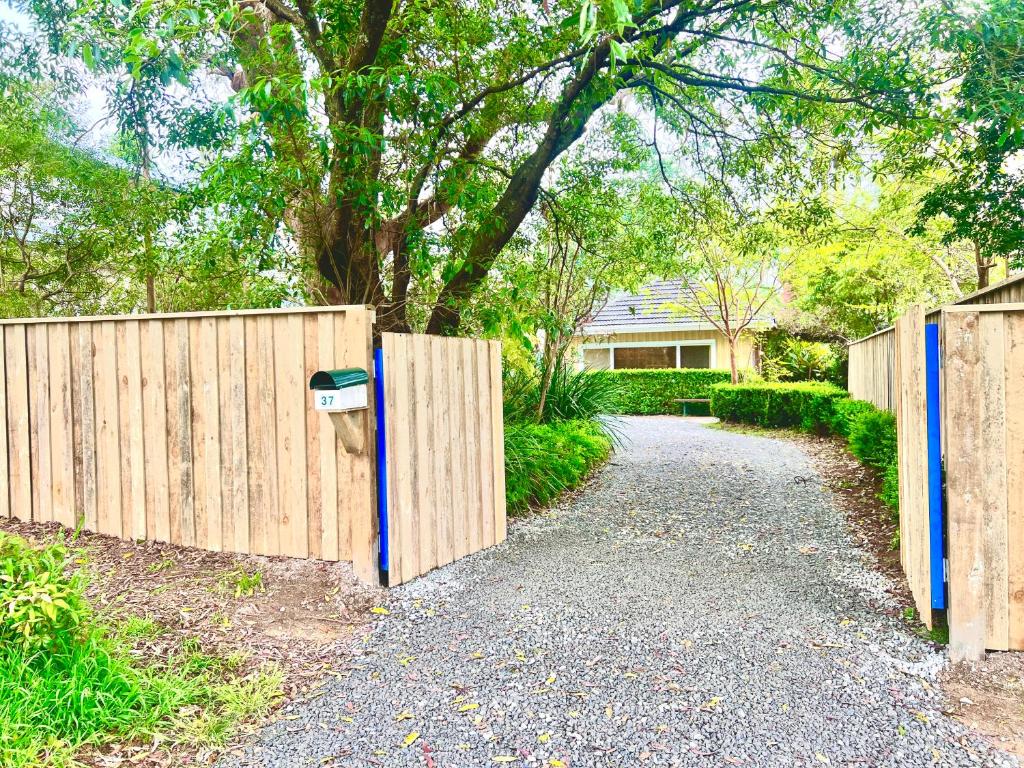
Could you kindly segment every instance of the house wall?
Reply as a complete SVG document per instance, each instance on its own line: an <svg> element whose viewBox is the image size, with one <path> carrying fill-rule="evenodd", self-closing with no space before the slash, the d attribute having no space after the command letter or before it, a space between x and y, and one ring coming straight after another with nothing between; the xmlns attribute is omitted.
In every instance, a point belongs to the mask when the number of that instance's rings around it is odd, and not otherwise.
<svg viewBox="0 0 1024 768"><path fill-rule="evenodd" d="M585 364L592 368L598 369L610 367L610 350L612 346L636 346L708 343L712 345L711 368L729 369L729 348L725 335L716 330L696 330L694 331L679 331L632 333L620 333L607 335L580 337L574 341L570 359L576 359L580 365ZM737 367L742 368L752 368L756 366L755 347L753 338L745 333L739 340L737 347Z"/></svg>

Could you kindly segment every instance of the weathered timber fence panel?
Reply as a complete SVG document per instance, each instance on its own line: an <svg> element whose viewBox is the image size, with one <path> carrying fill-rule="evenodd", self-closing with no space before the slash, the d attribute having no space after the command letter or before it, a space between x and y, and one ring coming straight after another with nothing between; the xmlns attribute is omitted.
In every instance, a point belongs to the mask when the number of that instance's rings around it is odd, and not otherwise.
<svg viewBox="0 0 1024 768"><path fill-rule="evenodd" d="M942 311L945 361L943 370L944 432L947 483L950 651L955 658L978 658L986 650L1024 650L1024 304L948 308Z"/></svg>
<svg viewBox="0 0 1024 768"><path fill-rule="evenodd" d="M311 409L306 383L317 369L349 367L372 369L371 310L361 307L118 317L2 321L3 368L0 372L0 415L7 437L0 448L0 515L61 524L125 538L150 539L220 551L353 561L356 573L367 580L377 575L373 451L352 455L341 449L327 415ZM373 398L363 420L366 445L373 444Z"/></svg>
<svg viewBox="0 0 1024 768"><path fill-rule="evenodd" d="M388 583L393 586L506 539L506 528L500 342L403 334L382 334L387 476L387 543Z"/></svg>
<svg viewBox="0 0 1024 768"><path fill-rule="evenodd" d="M931 572L929 514L929 488L927 422L925 315L923 307L914 307L898 321L894 329L895 345L895 410L897 425L900 512L900 552L901 562L922 621L931 629L933 623L931 592Z"/></svg>
<svg viewBox="0 0 1024 768"><path fill-rule="evenodd" d="M895 367L896 363L896 333L893 328L889 328L849 344L848 390L853 398L870 402L880 409L894 412L896 405Z"/></svg>

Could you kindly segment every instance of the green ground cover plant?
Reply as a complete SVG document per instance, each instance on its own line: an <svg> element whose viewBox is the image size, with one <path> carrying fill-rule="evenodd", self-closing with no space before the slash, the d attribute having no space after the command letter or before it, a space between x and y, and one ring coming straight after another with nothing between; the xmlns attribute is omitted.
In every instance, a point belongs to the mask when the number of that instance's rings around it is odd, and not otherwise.
<svg viewBox="0 0 1024 768"><path fill-rule="evenodd" d="M852 454L862 463L875 469L882 475L883 483L880 498L894 513L898 513L898 469L895 419L892 414L877 408L870 403L851 399L845 391L831 385L815 383L759 383L755 384L716 384L711 389L711 409L714 414L725 421L752 424L767 427L795 428L821 434L834 434L845 439Z"/></svg>
<svg viewBox="0 0 1024 768"><path fill-rule="evenodd" d="M614 424L605 415L613 411L620 387L618 380L593 377L589 373L564 366L555 371L542 407L540 403L539 377L535 372L518 370L505 373L504 394L506 499L509 514L523 514L532 508L549 505L563 492L578 487L595 468L608 459L612 450Z"/></svg>
<svg viewBox="0 0 1024 768"><path fill-rule="evenodd" d="M221 746L243 721L266 714L281 694L282 673L273 666L247 671L244 656L221 658L203 652L198 641L185 642L161 659L148 658L134 646L160 634L159 626L144 617L125 620L121 626L108 626L88 602L83 558L62 541L37 547L20 537L0 532L0 764L8 768L43 766L58 768L76 765L75 756L82 748L159 737L167 742Z"/></svg>

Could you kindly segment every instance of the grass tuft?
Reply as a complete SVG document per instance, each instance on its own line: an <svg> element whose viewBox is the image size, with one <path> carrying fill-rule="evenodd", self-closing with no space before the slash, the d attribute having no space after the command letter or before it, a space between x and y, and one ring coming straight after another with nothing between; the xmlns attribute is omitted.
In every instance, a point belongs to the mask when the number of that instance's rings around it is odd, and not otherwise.
<svg viewBox="0 0 1024 768"><path fill-rule="evenodd" d="M242 676L240 659L221 659L203 652L197 639L187 640L164 661L145 663L132 653L132 644L159 635L161 626L147 617L132 617L110 628L96 616L86 598L82 557L72 558L62 542L36 548L20 537L0 533L0 764L7 768L73 767L75 753L83 747L157 738L173 743L223 744L244 720L265 714L281 694L282 672L271 665Z"/></svg>

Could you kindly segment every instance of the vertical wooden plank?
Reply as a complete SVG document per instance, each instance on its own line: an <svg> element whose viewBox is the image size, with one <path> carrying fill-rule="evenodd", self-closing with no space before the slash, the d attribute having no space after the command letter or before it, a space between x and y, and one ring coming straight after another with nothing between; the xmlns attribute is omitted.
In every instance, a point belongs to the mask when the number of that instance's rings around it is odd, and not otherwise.
<svg viewBox="0 0 1024 768"><path fill-rule="evenodd" d="M415 412L414 429L415 451L414 456L416 488L415 508L418 546L419 573L424 573L438 566L437 546L438 508L434 472L436 437L434 430L434 416L435 404L430 396L432 389L432 373L430 357L430 337L425 335L414 335L409 337L412 353L412 387Z"/></svg>
<svg viewBox="0 0 1024 768"><path fill-rule="evenodd" d="M495 544L506 540L507 533L504 434L501 345L500 341L490 341L489 345L490 359L489 371L491 396L490 400L492 427L491 431L493 459L495 530Z"/></svg>
<svg viewBox="0 0 1024 768"><path fill-rule="evenodd" d="M139 323L135 320L116 323L119 416L119 439L122 506L122 530L124 538L146 539L145 492L145 470L146 460L144 446L145 414L143 410L140 338Z"/></svg>
<svg viewBox="0 0 1024 768"><path fill-rule="evenodd" d="M87 530L94 531L98 529L96 427L94 376L95 350L92 335L92 324L83 322L76 326L72 340L75 370L75 421L78 441L76 455L76 503L81 492L81 505L76 509L81 525Z"/></svg>
<svg viewBox="0 0 1024 768"><path fill-rule="evenodd" d="M30 456L29 427L28 370L26 331L25 325L11 325L5 327L5 350L8 436L9 450L10 515L24 521L30 521L32 517L32 481Z"/></svg>
<svg viewBox="0 0 1024 768"><path fill-rule="evenodd" d="M50 411L49 402L48 339L45 324L29 324L26 330L28 374L29 426L29 438L32 486L32 520L39 522L49 522L53 521L52 506L52 477L49 438L50 434L49 421Z"/></svg>
<svg viewBox="0 0 1024 768"><path fill-rule="evenodd" d="M168 446L168 463L170 526L170 538L173 543L191 546L196 545L194 510L192 436L191 432L192 416L188 320L175 318L164 325L165 374Z"/></svg>
<svg viewBox="0 0 1024 768"><path fill-rule="evenodd" d="M490 377L491 358L489 342L483 340L473 341L474 384L476 388L476 400L479 425L479 467L478 494L482 520L482 547L488 547L496 544L496 515L494 494L495 472L492 429L493 431Z"/></svg>
<svg viewBox="0 0 1024 768"><path fill-rule="evenodd" d="M386 334L390 346L385 346L385 396L388 463L389 519L389 573L396 575L400 584L418 576L418 544L413 526L415 497L413 489L415 467L411 462L412 453L411 426L413 418L409 374L410 366L408 336L404 334Z"/></svg>
<svg viewBox="0 0 1024 768"><path fill-rule="evenodd" d="M429 354L431 387L427 395L432 403L431 410L432 448L431 461L433 474L432 481L435 502L433 515L435 520L436 538L435 544L437 565L441 566L454 561L454 518L452 514L448 485L451 474L452 455L450 434L448 426L447 387L447 377L445 369L445 347L447 339L436 336L429 336L427 348Z"/></svg>
<svg viewBox="0 0 1024 768"><path fill-rule="evenodd" d="M96 414L97 508L98 532L118 537L122 536L122 503L117 360L117 344L115 323L110 320L92 324L94 353L93 380Z"/></svg>
<svg viewBox="0 0 1024 768"><path fill-rule="evenodd" d="M281 554L293 557L308 557L308 545L306 497L306 425L305 412L309 405L304 374L303 328L301 314L273 315L272 320L275 351L275 407L277 423L277 455Z"/></svg>
<svg viewBox="0 0 1024 768"><path fill-rule="evenodd" d="M930 553L927 431L927 408L924 317L923 307L914 307L896 323L896 337L898 364L897 401L896 406L899 461L901 560L921 618L928 628L932 626L930 583Z"/></svg>
<svg viewBox="0 0 1024 768"><path fill-rule="evenodd" d="M979 402L982 453L974 458L985 470L987 478L983 488L981 512L984 516L983 540L986 647L993 650L1005 650L1008 646L1008 579L1006 421L1003 312L984 312L979 315L978 335L981 384L984 395Z"/></svg>
<svg viewBox="0 0 1024 768"><path fill-rule="evenodd" d="M217 320L220 411L220 426L222 529L223 548L229 552L249 553L249 512L247 459L246 396L246 370L245 329L242 317L231 317Z"/></svg>
<svg viewBox="0 0 1024 768"><path fill-rule="evenodd" d="M444 439L451 444L452 457L450 478L451 510L453 517L453 554L455 559L460 559L470 553L470 541L465 468L468 460L465 443L462 438L466 433L466 415L462 406L461 389L463 385L463 362L458 347L458 340L449 338L443 340L445 354L445 368L447 379L446 395L448 414L448 429Z"/></svg>
<svg viewBox="0 0 1024 768"><path fill-rule="evenodd" d="M248 379L246 393L248 442L247 451L250 538L250 549L253 554L276 555L280 553L276 422L275 407L275 355L272 320L271 316L251 316L244 319Z"/></svg>
<svg viewBox="0 0 1024 768"><path fill-rule="evenodd" d="M146 479L144 493L145 524L148 539L168 543L171 539L171 529L169 499L167 397L168 393L165 384L165 365L164 320L144 320L139 325L142 399L144 417L143 446Z"/></svg>
<svg viewBox="0 0 1024 768"><path fill-rule="evenodd" d="M1024 311L1009 311L1003 314L1005 339L1004 357L1006 434L1005 456L1006 460L1008 561L1007 565L1008 587L1008 647L1012 650L1024 650Z"/></svg>
<svg viewBox="0 0 1024 768"><path fill-rule="evenodd" d="M470 339L455 339L456 351L461 357L462 379L459 389L462 397L461 408L465 426L463 440L466 456L464 481L466 489L465 502L467 522L467 535L470 552L476 552L483 548L484 507L481 494L482 471L481 466L484 456L482 438L482 430L488 414L483 409L483 403L478 397L479 391L475 369L478 361L475 351L476 342Z"/></svg>
<svg viewBox="0 0 1024 768"><path fill-rule="evenodd" d="M985 567L983 549L985 513L979 502L984 498L989 472L978 459L984 452L977 405L987 394L981 386L978 343L979 321L977 312L942 312L945 356L944 360L943 417L947 475L947 517L949 572L949 601L950 655L953 660L978 659L984 655L986 634Z"/></svg>
<svg viewBox="0 0 1024 768"><path fill-rule="evenodd" d="M10 503L10 469L8 461L8 445L9 435L7 419L6 352L5 329L0 326L0 430L3 436L0 440L0 517L7 518L11 516Z"/></svg>
<svg viewBox="0 0 1024 768"><path fill-rule="evenodd" d="M338 470L339 460L336 447L337 439L328 415L311 410L315 425L311 432L316 434L317 451L311 439L308 444L312 460L318 462L319 478L319 496L318 500L320 517L319 556L329 560L350 559L350 525L346 525L344 543L340 541L341 524L339 518ZM335 350L335 317L331 314L324 313L316 316L316 339L315 368L320 371L337 367ZM373 450L373 446L367 443L367 450Z"/></svg>
<svg viewBox="0 0 1024 768"><path fill-rule="evenodd" d="M305 394L306 470L307 549L310 557L323 560L323 539L324 533L323 494L321 464L321 441L332 440L333 428L323 423L327 414L319 413L309 405L309 395L308 390ZM320 369L319 323L316 315L307 315L302 317L304 348L303 381L308 382L313 373Z"/></svg>
<svg viewBox="0 0 1024 768"><path fill-rule="evenodd" d="M194 471L194 506L196 537L196 546L213 551L222 551L222 517L220 464L221 460L220 443L218 337L215 317L204 317L189 321L190 352L190 370L192 402L192 432Z"/></svg>
<svg viewBox="0 0 1024 768"><path fill-rule="evenodd" d="M339 447L337 451L339 462L339 548L349 550L354 574L367 583L376 583L378 576L378 535L375 463L376 407L374 387L370 386L368 394L368 407L363 418L363 428L366 450L357 455L349 455ZM360 367L373 372L372 322L374 316L372 310L353 309L336 313L335 342L338 358L342 367Z"/></svg>
<svg viewBox="0 0 1024 768"><path fill-rule="evenodd" d="M50 409L50 427L49 442L51 454L53 519L66 527L74 528L76 523L75 506L74 451L73 437L71 349L69 325L65 323L57 323L44 326L48 332ZM2 465L6 468L6 460Z"/></svg>

